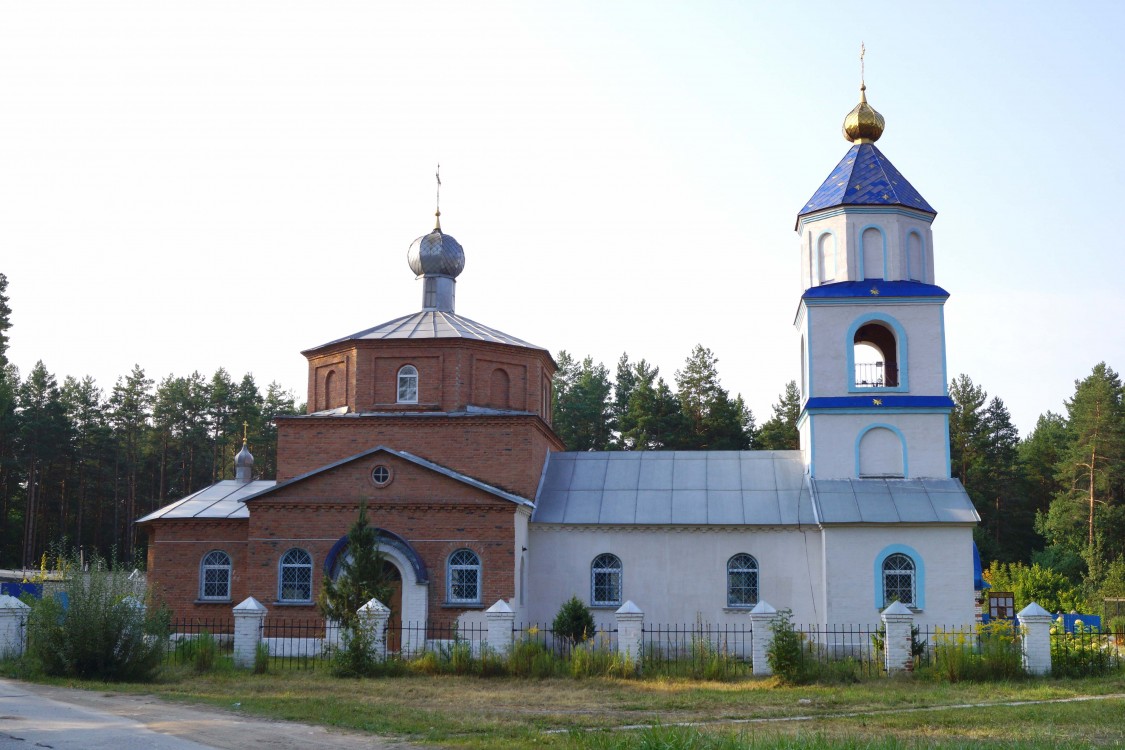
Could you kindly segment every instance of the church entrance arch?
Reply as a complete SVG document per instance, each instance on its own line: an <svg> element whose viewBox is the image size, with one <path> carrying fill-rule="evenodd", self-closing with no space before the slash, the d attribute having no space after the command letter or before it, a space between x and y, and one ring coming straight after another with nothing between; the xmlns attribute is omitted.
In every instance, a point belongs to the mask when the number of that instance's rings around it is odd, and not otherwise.
<svg viewBox="0 0 1125 750"><path fill-rule="evenodd" d="M388 649L399 651L407 655L424 649L426 636L425 631L428 614L428 572L424 562L408 541L393 532L383 529L376 529L380 553L383 557L391 577L397 581L389 602L382 602L392 610L392 618L388 625ZM325 560L325 573L334 578L338 575L344 560L348 558L348 539L345 535L335 543Z"/></svg>

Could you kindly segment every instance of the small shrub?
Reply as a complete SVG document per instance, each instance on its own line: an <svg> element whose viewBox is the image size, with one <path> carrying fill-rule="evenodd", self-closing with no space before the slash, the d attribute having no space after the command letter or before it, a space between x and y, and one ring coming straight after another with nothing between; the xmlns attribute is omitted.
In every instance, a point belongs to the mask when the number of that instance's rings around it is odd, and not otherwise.
<svg viewBox="0 0 1125 750"><path fill-rule="evenodd" d="M995 620L987 624L978 624L975 628L952 631L936 630L934 638L932 671L935 677L953 682L966 681L994 681L1015 679L1024 676L1019 636L1012 622L1004 620Z"/></svg>
<svg viewBox="0 0 1125 750"><path fill-rule="evenodd" d="M270 654L268 644L264 642L260 642L256 645L253 669L253 674L266 674L269 669Z"/></svg>
<svg viewBox="0 0 1125 750"><path fill-rule="evenodd" d="M331 652L330 671L334 676L354 678L372 676L377 672L379 663L375 651L373 639L367 629L362 627L341 627L342 647L335 649Z"/></svg>
<svg viewBox="0 0 1125 750"><path fill-rule="evenodd" d="M1120 667L1121 660L1116 647L1109 635L1104 635L1095 628L1087 628L1079 621L1075 624L1073 633L1065 633L1060 622L1052 629L1051 641L1052 667L1052 676L1061 677L1081 677L1105 675Z"/></svg>
<svg viewBox="0 0 1125 750"><path fill-rule="evenodd" d="M512 676L542 679L558 675L562 670L562 661L544 643L529 637L520 640L514 643L507 656L507 670Z"/></svg>
<svg viewBox="0 0 1125 750"><path fill-rule="evenodd" d="M778 612L776 617L769 627L774 637L767 651L767 661L773 673L783 682L790 684L802 684L810 680L809 662L802 636L792 622L792 611L787 608Z"/></svg>
<svg viewBox="0 0 1125 750"><path fill-rule="evenodd" d="M115 569L104 561L96 559L91 562L89 573L72 573L65 583L66 607L58 597L47 596L34 602L29 614L28 629L29 655L47 675L119 681L146 681L154 678L162 660L169 619L167 611L150 603L146 608L135 598L135 584L129 580L127 572Z"/></svg>
<svg viewBox="0 0 1125 750"><path fill-rule="evenodd" d="M218 643L212 634L204 629L199 636L192 640L192 669L197 674L203 674L209 672L214 668L218 652Z"/></svg>
<svg viewBox="0 0 1125 750"><path fill-rule="evenodd" d="M425 651L409 662L408 667L410 671L426 675L434 675L439 674L442 670L438 654L432 651Z"/></svg>
<svg viewBox="0 0 1125 750"><path fill-rule="evenodd" d="M556 637L565 639L574 644L580 643L594 636L596 626L592 615L588 607L576 596L572 596L569 600L564 603L552 622L552 629Z"/></svg>
<svg viewBox="0 0 1125 750"><path fill-rule="evenodd" d="M463 675L473 673L475 667L471 646L468 642L462 641L456 641L448 648L447 655L447 661L449 668L454 674Z"/></svg>

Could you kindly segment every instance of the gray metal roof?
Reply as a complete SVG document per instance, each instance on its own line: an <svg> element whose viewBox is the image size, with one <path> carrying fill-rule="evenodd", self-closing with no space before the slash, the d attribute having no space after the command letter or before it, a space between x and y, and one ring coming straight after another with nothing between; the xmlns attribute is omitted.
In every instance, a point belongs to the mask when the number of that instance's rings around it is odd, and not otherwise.
<svg viewBox="0 0 1125 750"><path fill-rule="evenodd" d="M968 495L957 479L840 479L834 480L810 479L819 522L826 524L849 523L978 523L980 519Z"/></svg>
<svg viewBox="0 0 1125 750"><path fill-rule="evenodd" d="M634 452L550 453L542 478L532 521L540 523L630 525L792 525L816 523L799 451L646 451Z"/></svg>
<svg viewBox="0 0 1125 750"><path fill-rule="evenodd" d="M160 519L212 518L248 518L249 513L244 503L244 499L275 486L276 482L272 480L260 480L247 483L239 483L234 480L222 480L155 511L138 520L139 523Z"/></svg>
<svg viewBox="0 0 1125 750"><path fill-rule="evenodd" d="M963 487L954 479L866 479L816 480L806 476L800 451L657 451L645 452L550 453L541 481L532 522L583 525L738 525L775 526L866 523L976 523L980 519Z"/></svg>
<svg viewBox="0 0 1125 750"><path fill-rule="evenodd" d="M451 312L436 310L423 311L395 319L374 327L334 340L313 348L318 349L324 346L352 340L392 340L396 339L423 340L457 338L513 345L527 348L544 349Z"/></svg>

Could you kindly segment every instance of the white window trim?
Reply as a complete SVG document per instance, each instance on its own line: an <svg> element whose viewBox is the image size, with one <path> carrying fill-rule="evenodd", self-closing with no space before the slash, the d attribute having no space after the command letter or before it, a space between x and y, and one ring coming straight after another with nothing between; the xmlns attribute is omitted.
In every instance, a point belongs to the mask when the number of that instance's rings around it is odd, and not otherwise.
<svg viewBox="0 0 1125 750"><path fill-rule="evenodd" d="M410 364L402 366L398 371L396 382L396 403L416 404L419 400L419 394L420 378L417 368ZM404 383L413 380L413 398L404 397L403 392Z"/></svg>
<svg viewBox="0 0 1125 750"><path fill-rule="evenodd" d="M623 565L619 557L611 553L601 553L595 557L590 566L590 606L620 606L622 602L623 576ZM612 576L616 576L615 598L611 600L597 598L597 578L599 574ZM606 564L599 567L598 563L604 559ZM608 564L610 558L615 561L615 565Z"/></svg>
<svg viewBox="0 0 1125 750"><path fill-rule="evenodd" d="M301 548L294 547L286 551L279 560L278 567L278 582L277 601L288 603L308 603L312 602L313 580L313 569L312 556L308 551ZM284 597L285 585L285 572L287 568L292 569L308 569L308 597L300 598ZM298 563L286 561L290 554L295 552L302 553L308 561Z"/></svg>
<svg viewBox="0 0 1125 750"><path fill-rule="evenodd" d="M230 555L223 550L211 550L203 556L200 563L199 578L199 600L204 601L230 601L232 584L232 561ZM225 571L225 595L206 595L207 571ZM208 562L209 558L216 554L222 555L226 563Z"/></svg>
<svg viewBox="0 0 1125 750"><path fill-rule="evenodd" d="M480 555L468 548L459 548L450 554L447 560L446 569L446 602L452 604L480 604L482 600L482 567ZM475 573L475 582L476 596L471 598L454 596L454 571L471 571ZM462 563L454 563L454 557L465 551L473 556L476 562L472 564Z"/></svg>

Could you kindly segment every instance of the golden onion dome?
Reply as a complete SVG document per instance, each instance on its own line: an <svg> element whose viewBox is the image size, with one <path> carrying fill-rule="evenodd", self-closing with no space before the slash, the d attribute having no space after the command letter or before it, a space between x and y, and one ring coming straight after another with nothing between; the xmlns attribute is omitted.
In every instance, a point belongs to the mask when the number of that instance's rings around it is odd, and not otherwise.
<svg viewBox="0 0 1125 750"><path fill-rule="evenodd" d="M885 125L884 117L868 104L865 95L866 86L861 83L860 92L860 101L856 106L845 118L842 129L845 139L850 142L865 143L872 143L878 140L883 132Z"/></svg>

